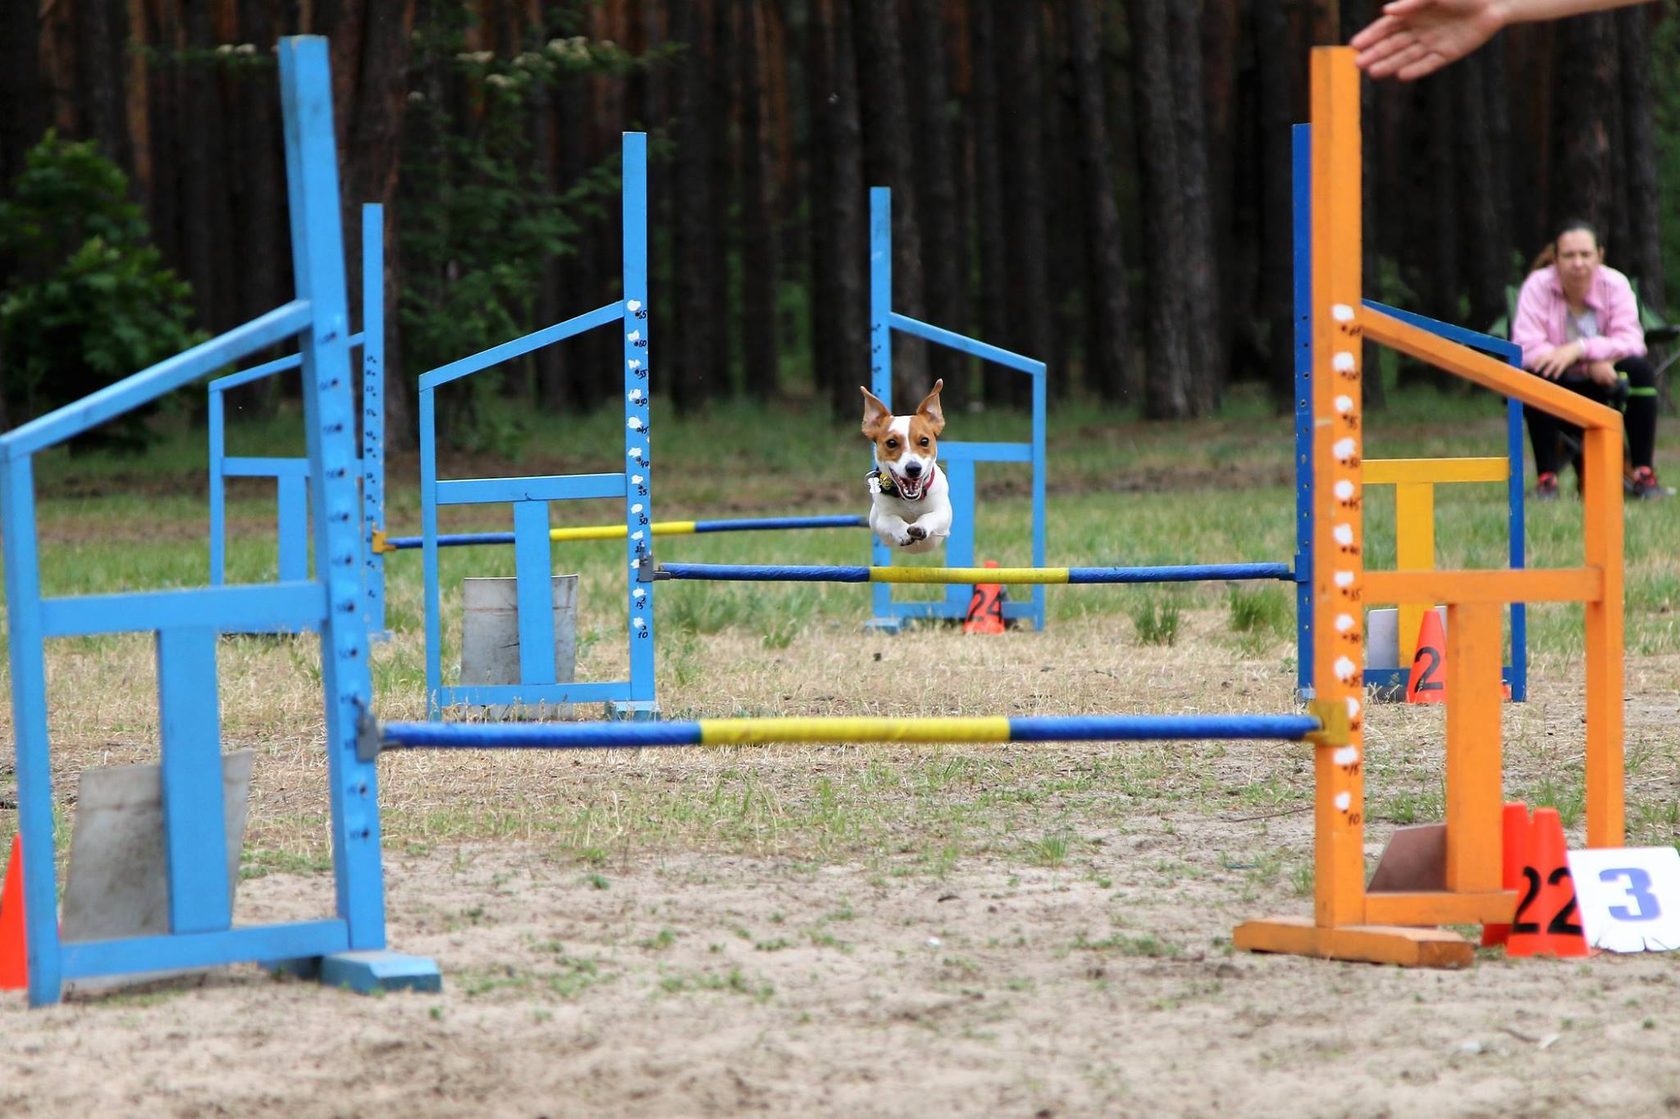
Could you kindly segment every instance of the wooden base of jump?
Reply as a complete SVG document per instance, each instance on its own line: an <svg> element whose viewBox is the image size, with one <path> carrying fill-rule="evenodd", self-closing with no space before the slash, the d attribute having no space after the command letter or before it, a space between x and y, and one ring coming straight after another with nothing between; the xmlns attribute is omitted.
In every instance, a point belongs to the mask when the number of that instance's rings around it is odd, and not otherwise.
<svg viewBox="0 0 1680 1119"><path fill-rule="evenodd" d="M1234 929L1233 942L1237 948L1249 951L1283 953L1321 958L1416 967L1457 968L1471 966L1475 946L1457 934L1445 929L1374 925L1327 927L1315 925L1310 918L1279 917L1245 922Z"/></svg>

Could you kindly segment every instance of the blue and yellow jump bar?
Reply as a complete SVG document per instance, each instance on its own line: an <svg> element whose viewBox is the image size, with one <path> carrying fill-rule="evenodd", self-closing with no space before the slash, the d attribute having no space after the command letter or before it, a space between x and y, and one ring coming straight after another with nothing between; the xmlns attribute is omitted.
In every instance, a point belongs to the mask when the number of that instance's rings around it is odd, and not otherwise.
<svg viewBox="0 0 1680 1119"><path fill-rule="evenodd" d="M491 748L575 749L742 746L778 743L978 743L1080 741L1300 740L1321 731L1321 720L1313 715L1089 715L1081 716L975 717L777 717L659 722L457 723L397 722L363 725L357 751L367 761L383 749L428 748L486 749Z"/></svg>
<svg viewBox="0 0 1680 1119"><path fill-rule="evenodd" d="M653 579L729 581L948 584L1132 584L1205 581L1274 580L1292 581L1295 573L1287 563L1250 563L1131 567L948 567L694 564L670 563L653 568Z"/></svg>
<svg viewBox="0 0 1680 1119"><path fill-rule="evenodd" d="M866 515L835 515L662 521L650 523L647 530L654 536L685 535L724 532L799 529L867 527ZM623 539L627 531L626 525L610 525L561 527L549 530L550 541L558 542L596 541ZM511 545L515 538L512 532L439 535L439 546ZM424 539L420 536L388 537L381 532L374 531L372 549L376 553L422 548Z"/></svg>

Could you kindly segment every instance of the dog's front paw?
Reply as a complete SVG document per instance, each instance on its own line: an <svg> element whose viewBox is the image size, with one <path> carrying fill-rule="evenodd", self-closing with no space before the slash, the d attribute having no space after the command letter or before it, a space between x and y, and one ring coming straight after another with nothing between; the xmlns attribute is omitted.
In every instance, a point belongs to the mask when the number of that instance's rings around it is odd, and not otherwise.
<svg viewBox="0 0 1680 1119"><path fill-rule="evenodd" d="M907 527L907 535L908 539L906 543L913 541L921 541L927 538L927 533L925 529L918 525L911 525Z"/></svg>

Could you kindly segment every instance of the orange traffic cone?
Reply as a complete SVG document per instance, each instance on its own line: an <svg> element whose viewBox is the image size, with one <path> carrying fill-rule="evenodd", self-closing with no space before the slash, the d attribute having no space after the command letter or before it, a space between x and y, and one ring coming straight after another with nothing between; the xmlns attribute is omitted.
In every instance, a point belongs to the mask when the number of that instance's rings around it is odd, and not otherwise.
<svg viewBox="0 0 1680 1119"><path fill-rule="evenodd" d="M1413 662L1407 679L1406 698L1407 703L1443 703L1446 697L1445 681L1446 647L1444 630L1439 611L1433 608L1424 611Z"/></svg>
<svg viewBox="0 0 1680 1119"><path fill-rule="evenodd" d="M1002 605L1005 597L1001 584L993 583L975 584L962 628L964 633L999 634L1005 631ZM983 566L994 568L998 566L997 561L987 560Z"/></svg>
<svg viewBox="0 0 1680 1119"><path fill-rule="evenodd" d="M1559 814L1555 808L1536 808L1532 821L1528 857L1524 861L1518 906L1506 946L1508 957L1547 955L1559 957L1582 957L1590 954L1579 919L1575 891L1567 861L1567 847Z"/></svg>
<svg viewBox="0 0 1680 1119"><path fill-rule="evenodd" d="M1531 832L1531 824L1527 807L1523 802L1509 802L1504 805L1502 817L1502 889L1522 891L1524 882L1522 868L1527 859ZM1481 941L1483 948L1505 944L1509 937L1511 925L1503 923L1489 923L1484 926Z"/></svg>
<svg viewBox="0 0 1680 1119"><path fill-rule="evenodd" d="M0 893L0 990L24 990L28 985L25 940L25 918L22 869L21 835L14 834L10 855Z"/></svg>

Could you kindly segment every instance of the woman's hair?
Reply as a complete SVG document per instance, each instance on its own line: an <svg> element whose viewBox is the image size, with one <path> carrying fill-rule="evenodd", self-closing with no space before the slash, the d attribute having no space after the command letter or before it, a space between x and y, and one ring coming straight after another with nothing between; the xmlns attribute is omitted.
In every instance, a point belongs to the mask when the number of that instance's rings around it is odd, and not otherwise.
<svg viewBox="0 0 1680 1119"><path fill-rule="evenodd" d="M1559 227L1551 240L1534 259L1529 268L1531 273L1552 265L1556 259L1556 245L1563 235L1573 232L1585 232L1592 236L1595 246L1602 248L1602 241L1595 227L1587 220L1571 218Z"/></svg>

